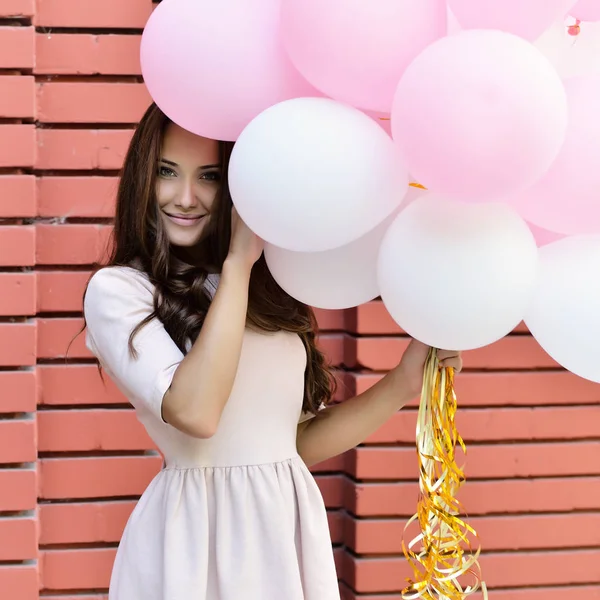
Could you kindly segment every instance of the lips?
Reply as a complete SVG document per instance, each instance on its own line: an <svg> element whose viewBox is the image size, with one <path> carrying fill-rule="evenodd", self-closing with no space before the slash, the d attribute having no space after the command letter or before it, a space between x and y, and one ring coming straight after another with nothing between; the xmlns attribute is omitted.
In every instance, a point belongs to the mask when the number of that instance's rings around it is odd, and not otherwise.
<svg viewBox="0 0 600 600"><path fill-rule="evenodd" d="M170 214L165 212L164 214L174 223L180 226L186 227L190 227L198 224L206 215L176 215Z"/></svg>

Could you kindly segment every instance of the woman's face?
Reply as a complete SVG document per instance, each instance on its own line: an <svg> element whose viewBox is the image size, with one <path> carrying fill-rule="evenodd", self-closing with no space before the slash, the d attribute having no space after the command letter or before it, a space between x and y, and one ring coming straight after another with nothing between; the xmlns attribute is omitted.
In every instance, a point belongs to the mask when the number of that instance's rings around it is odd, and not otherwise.
<svg viewBox="0 0 600 600"><path fill-rule="evenodd" d="M221 173L219 162L219 147L217 141L197 136L171 123L167 128L164 137L161 155L157 169L156 193L160 214L170 241L174 246L189 247L196 245L199 241L210 217L210 213L220 185Z"/></svg>

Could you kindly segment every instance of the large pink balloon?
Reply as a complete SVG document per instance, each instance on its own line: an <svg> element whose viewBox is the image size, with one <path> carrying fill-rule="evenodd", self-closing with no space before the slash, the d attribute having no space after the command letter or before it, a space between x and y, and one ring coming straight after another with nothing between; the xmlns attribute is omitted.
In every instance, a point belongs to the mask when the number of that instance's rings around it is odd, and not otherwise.
<svg viewBox="0 0 600 600"><path fill-rule="evenodd" d="M151 95L160 108L175 122L182 127L204 137L226 140L235 140L247 124L262 111L279 102L297 97L315 95L316 91L303 78L292 65L284 49L280 35L280 0L262 0L255 2L244 0L163 0L157 7L150 18L142 37L141 56L143 77Z"/></svg>
<svg viewBox="0 0 600 600"><path fill-rule="evenodd" d="M600 0L579 0L570 12L571 15L583 21L600 21Z"/></svg>
<svg viewBox="0 0 600 600"><path fill-rule="evenodd" d="M534 40L553 24L558 19L566 16L577 0L448 0L448 5L462 27L466 29L497 29L516 34L529 40Z"/></svg>
<svg viewBox="0 0 600 600"><path fill-rule="evenodd" d="M421 53L409 67L398 85L392 113L392 129L394 138L403 150L412 176L431 191L468 197L478 200L488 200L525 189L534 183L546 172L557 155L564 140L567 123L567 103L563 83L547 58L531 44L512 34L489 30L469 30L438 40Z"/></svg>
<svg viewBox="0 0 600 600"><path fill-rule="evenodd" d="M524 218L541 227L553 231L566 234L585 233L600 233L600 75L573 78L565 81L569 104L569 123L566 140L557 158L546 175L531 188L510 200Z"/></svg>
<svg viewBox="0 0 600 600"><path fill-rule="evenodd" d="M447 26L447 10L445 0L282 0L282 29L287 50L297 68L313 85L329 96L361 108L389 113L397 83L405 69L418 53L430 43L446 34Z"/></svg>

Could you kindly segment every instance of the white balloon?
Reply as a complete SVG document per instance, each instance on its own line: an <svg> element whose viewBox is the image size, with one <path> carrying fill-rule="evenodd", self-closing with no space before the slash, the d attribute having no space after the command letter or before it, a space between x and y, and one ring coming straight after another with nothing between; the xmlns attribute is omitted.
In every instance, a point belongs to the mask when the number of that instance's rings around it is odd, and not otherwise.
<svg viewBox="0 0 600 600"><path fill-rule="evenodd" d="M537 267L537 247L533 236L527 225L510 206L498 203L477 204L457 202L436 194L426 194L402 211L389 228L381 246L378 267L378 279L382 298L390 314L408 334L433 347L458 350L470 350L490 344L510 333L521 321L532 297Z"/></svg>
<svg viewBox="0 0 600 600"><path fill-rule="evenodd" d="M265 245L265 258L272 275L279 285L291 296L308 305L323 309L345 309L358 306L379 296L379 289L377 281L377 262L380 246L386 231L396 215L394 214L366 235L345 246L322 252L305 253L286 250L269 244Z"/></svg>
<svg viewBox="0 0 600 600"><path fill-rule="evenodd" d="M232 154L229 170L229 183L234 203L241 217L256 234L275 246L299 252L325 251L348 244L369 232L398 208L408 188L408 172L393 141L374 120L360 111L344 104L326 98L301 98L284 102L267 109L251 122L239 137Z"/></svg>
<svg viewBox="0 0 600 600"><path fill-rule="evenodd" d="M600 362L598 350L600 335L600 235L579 235L562 239L539 249L540 264L538 281L532 302L525 316L525 321L531 332L545 351L556 361L570 371L584 378L600 383Z"/></svg>

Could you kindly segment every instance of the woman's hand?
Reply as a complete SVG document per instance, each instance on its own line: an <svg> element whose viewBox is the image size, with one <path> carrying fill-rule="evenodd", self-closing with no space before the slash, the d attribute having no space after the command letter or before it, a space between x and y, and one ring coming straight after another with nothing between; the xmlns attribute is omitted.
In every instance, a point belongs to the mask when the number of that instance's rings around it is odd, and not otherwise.
<svg viewBox="0 0 600 600"><path fill-rule="evenodd" d="M264 247L264 242L253 232L250 229L241 218L235 208L232 208L231 238L229 251L227 259L239 262L249 269L256 263L262 254Z"/></svg>
<svg viewBox="0 0 600 600"><path fill-rule="evenodd" d="M423 381L424 369L430 347L418 341L413 339L410 343L403 356L400 363L395 370L399 380L399 383L410 397L411 399L419 395L422 389ZM453 368L457 373L461 371L462 367L462 360L461 353L457 351L438 350L437 354L441 367L445 367Z"/></svg>

